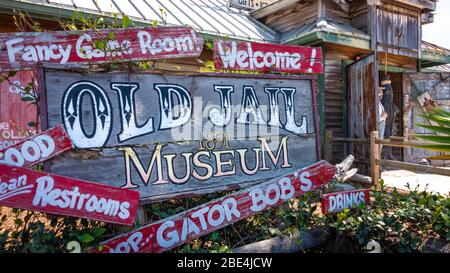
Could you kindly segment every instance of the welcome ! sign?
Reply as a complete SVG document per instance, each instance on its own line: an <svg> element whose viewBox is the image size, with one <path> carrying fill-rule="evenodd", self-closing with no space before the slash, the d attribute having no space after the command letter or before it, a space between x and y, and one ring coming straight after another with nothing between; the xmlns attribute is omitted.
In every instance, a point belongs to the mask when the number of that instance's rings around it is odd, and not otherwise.
<svg viewBox="0 0 450 273"><path fill-rule="evenodd" d="M38 63L52 63L67 66L81 64L109 62L115 60L131 61L188 57L198 57L203 49L203 40L193 29L186 27L149 27L147 28L112 29L105 29L94 31L27 32L21 33L0 33L0 71L21 70L35 68Z"/></svg>
<svg viewBox="0 0 450 273"><path fill-rule="evenodd" d="M282 45L274 44L249 42L214 40L214 63L216 69L225 70L243 70L265 72L269 72L273 71L278 72L303 73L314 73L318 74L323 73L323 64L322 49L319 47L313 47Z"/></svg>

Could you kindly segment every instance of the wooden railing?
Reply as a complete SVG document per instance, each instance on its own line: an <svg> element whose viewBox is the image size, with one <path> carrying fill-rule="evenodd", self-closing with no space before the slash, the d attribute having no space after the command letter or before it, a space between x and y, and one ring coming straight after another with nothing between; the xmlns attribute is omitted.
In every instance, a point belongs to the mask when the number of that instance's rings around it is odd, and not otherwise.
<svg viewBox="0 0 450 273"><path fill-rule="evenodd" d="M408 147L421 148L417 146L432 144L430 143L418 141L410 141L406 140L402 137L392 137L388 139L378 139L378 131L372 131L369 139L333 137L332 132L327 130L325 136L324 159L331 162L332 156L332 148L333 144L338 143L361 144L370 144L370 163L371 181L378 189L381 172L380 174L380 166L395 168L417 172L450 176L450 169L446 168L427 166L424 165L392 160L381 159L381 151L380 146L402 147L400 148Z"/></svg>

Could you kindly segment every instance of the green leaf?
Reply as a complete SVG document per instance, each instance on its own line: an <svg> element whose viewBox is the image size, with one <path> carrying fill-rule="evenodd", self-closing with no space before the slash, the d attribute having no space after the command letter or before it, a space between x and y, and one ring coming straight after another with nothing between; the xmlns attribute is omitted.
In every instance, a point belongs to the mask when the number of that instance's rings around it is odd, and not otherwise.
<svg viewBox="0 0 450 273"><path fill-rule="evenodd" d="M270 228L268 229L271 234L280 235L281 235L281 231L279 229L275 228Z"/></svg>
<svg viewBox="0 0 450 273"><path fill-rule="evenodd" d="M29 96L23 96L22 98L21 96L21 101L27 102L30 101L34 101L35 99L33 97Z"/></svg>
<svg viewBox="0 0 450 273"><path fill-rule="evenodd" d="M438 115L444 117L450 117L450 112L448 112L444 110L437 108L432 109L428 110L429 113Z"/></svg>
<svg viewBox="0 0 450 273"><path fill-rule="evenodd" d="M443 212L440 213L440 214L442 218L443 218L446 223L449 223L450 221L449 216Z"/></svg>
<svg viewBox="0 0 450 273"><path fill-rule="evenodd" d="M109 40L113 40L115 36L115 32L111 31L112 32L109 32L107 36Z"/></svg>
<svg viewBox="0 0 450 273"><path fill-rule="evenodd" d="M422 117L430 121L433 121L441 125L448 127L450 126L450 120L448 118L439 116L434 114L423 115L419 114L417 115L421 117Z"/></svg>
<svg viewBox="0 0 450 273"><path fill-rule="evenodd" d="M123 28L127 28L132 25L132 22L129 17L124 14L122 20L122 24Z"/></svg>
<svg viewBox="0 0 450 273"><path fill-rule="evenodd" d="M105 49L105 47L106 47L104 42L99 40L98 40L94 42L94 47L98 49Z"/></svg>
<svg viewBox="0 0 450 273"><path fill-rule="evenodd" d="M22 219L18 218L17 217L14 221L16 225L21 226L23 223Z"/></svg>
<svg viewBox="0 0 450 273"><path fill-rule="evenodd" d="M37 124L34 122L28 122L28 124L26 124L30 127L36 127Z"/></svg>
<svg viewBox="0 0 450 273"><path fill-rule="evenodd" d="M450 160L450 154L446 155L444 155L434 156L426 157L426 159L433 160Z"/></svg>
<svg viewBox="0 0 450 273"><path fill-rule="evenodd" d="M92 235L85 233L81 235L79 235L77 236L78 240L84 243L86 243L86 244L91 242L95 240L95 239Z"/></svg>
<svg viewBox="0 0 450 273"><path fill-rule="evenodd" d="M425 140L431 141L434 142L442 143L446 143L450 144L450 136L446 137L447 136L443 136L419 135L415 135L415 137Z"/></svg>
<svg viewBox="0 0 450 273"><path fill-rule="evenodd" d="M416 146L416 148L421 148L429 150L437 151L442 152L450 152L450 145L418 145L420 146Z"/></svg>
<svg viewBox="0 0 450 273"><path fill-rule="evenodd" d="M420 124L416 124L417 126L433 131L433 132L442 133L450 135L450 128L443 127L439 126L426 125Z"/></svg>
<svg viewBox="0 0 450 273"><path fill-rule="evenodd" d="M92 235L96 238L97 238L104 234L107 230L106 228L101 227L99 228L94 229L94 232L93 230Z"/></svg>

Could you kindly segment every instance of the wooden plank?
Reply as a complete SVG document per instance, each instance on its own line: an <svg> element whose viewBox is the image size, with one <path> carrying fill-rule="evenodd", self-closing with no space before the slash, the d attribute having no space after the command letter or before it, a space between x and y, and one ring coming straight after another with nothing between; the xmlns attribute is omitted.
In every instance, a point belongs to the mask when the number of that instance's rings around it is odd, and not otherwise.
<svg viewBox="0 0 450 273"><path fill-rule="evenodd" d="M346 191L329 193L322 195L322 206L321 206L323 214L329 214L339 212L345 209L349 209L357 207L362 203L366 205L370 203L370 194L369 196L370 189L359 189L357 190Z"/></svg>
<svg viewBox="0 0 450 273"><path fill-rule="evenodd" d="M387 167L396 168L416 172L441 175L447 176L450 176L450 169L446 168L434 167L411 163L407 163L398 161L379 159L381 160L376 160L377 164Z"/></svg>
<svg viewBox="0 0 450 273"><path fill-rule="evenodd" d="M35 171L20 167L17 167L0 164L0 205L16 208L33 210L48 213L66 215L126 225L132 225L134 220L139 200L139 193L135 191L97 184L65 177L42 172Z"/></svg>
<svg viewBox="0 0 450 273"><path fill-rule="evenodd" d="M15 144L20 141L26 139L30 135L37 134L40 130L40 125L36 128L28 125L29 122L36 122L37 116L37 109L36 105L30 105L30 102L22 101L22 98L30 96L25 93L25 88L35 80L35 71L19 71L13 76L9 77L0 84L0 149L4 149ZM38 91L36 90L30 90L31 95Z"/></svg>
<svg viewBox="0 0 450 273"><path fill-rule="evenodd" d="M92 248L90 252L128 253L135 252L149 252L153 253L163 252L196 238L207 234L264 210L281 204L286 201L321 187L329 182L335 174L335 167L325 161L320 161L295 172L240 191L224 197L209 202L186 211L145 226L129 233L117 236L100 244L100 248Z"/></svg>
<svg viewBox="0 0 450 273"><path fill-rule="evenodd" d="M308 73L313 73L318 74L323 73L323 66L322 49L318 47L295 46L264 43L249 42L214 40L214 65L216 69L225 70L241 70L248 71L271 72Z"/></svg>
<svg viewBox="0 0 450 273"><path fill-rule="evenodd" d="M259 9L251 13L251 16L256 19L259 20L265 17L273 14L283 9L287 9L301 1L299 0L286 0L284 1L278 1L262 9Z"/></svg>
<svg viewBox="0 0 450 273"><path fill-rule="evenodd" d="M105 63L113 61L130 61L149 60L190 57L198 57L203 49L203 39L190 27L148 27L146 28L110 29L78 31L36 32L30 32L0 33L0 71L21 70L37 68L38 64L45 63L59 64L63 67L77 66L82 64L97 63Z"/></svg>
<svg viewBox="0 0 450 273"><path fill-rule="evenodd" d="M58 126L22 141L12 146L0 151L0 163L12 166L25 167L30 167L54 157L73 148L69 137L62 126L63 125L58 125Z"/></svg>
<svg viewBox="0 0 450 273"><path fill-rule="evenodd" d="M381 156L381 152L380 145L376 144L376 140L378 139L378 132L376 131L372 131L370 137L370 156L371 176L372 180L374 184L378 189L379 185L379 182L381 173L380 172L380 167L377 162L377 160L379 160Z"/></svg>
<svg viewBox="0 0 450 273"><path fill-rule="evenodd" d="M316 94L312 76L239 75L201 74L183 76L167 74L79 73L49 70L44 74L47 99L47 118L50 126L63 122L70 138L78 150L63 155L48 163L48 170L54 173L119 187L134 188L140 191L142 203L208 193L220 190L234 189L265 181L271 178L282 175L317 161L319 148L316 130L317 123L314 98Z"/></svg>

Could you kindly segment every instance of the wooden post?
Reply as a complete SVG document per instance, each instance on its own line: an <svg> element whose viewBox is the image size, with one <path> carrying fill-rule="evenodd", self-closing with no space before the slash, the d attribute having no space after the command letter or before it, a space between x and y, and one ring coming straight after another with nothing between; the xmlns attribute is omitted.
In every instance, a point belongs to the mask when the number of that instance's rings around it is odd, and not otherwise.
<svg viewBox="0 0 450 273"><path fill-rule="evenodd" d="M326 130L325 132L324 151L324 159L329 162L333 161L332 160L332 147L333 131L331 130Z"/></svg>
<svg viewBox="0 0 450 273"><path fill-rule="evenodd" d="M377 160L381 159L380 158L380 151L379 146L375 141L377 140L378 136L378 131L372 131L370 137L370 157L371 171L372 183L376 186L374 187L379 188L380 171L380 167L381 166L377 165Z"/></svg>

